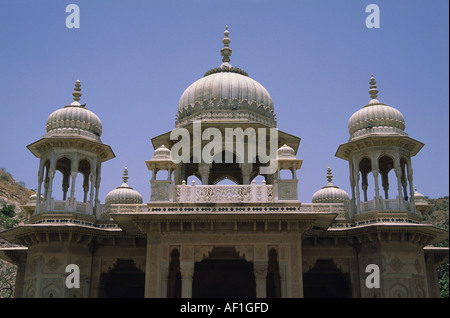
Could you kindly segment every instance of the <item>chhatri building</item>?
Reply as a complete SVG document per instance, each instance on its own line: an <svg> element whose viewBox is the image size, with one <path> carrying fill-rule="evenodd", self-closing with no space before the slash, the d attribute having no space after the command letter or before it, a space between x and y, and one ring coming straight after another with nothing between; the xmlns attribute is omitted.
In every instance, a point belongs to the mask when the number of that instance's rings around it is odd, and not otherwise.
<svg viewBox="0 0 450 318"><path fill-rule="evenodd" d="M107 194L104 204L98 201L102 163L115 157L111 147L101 142L102 123L96 115L80 103L81 83L76 81L72 103L55 111L48 117L45 135L27 147L39 160L37 192L23 208L27 213L24 224L0 233L8 243L0 249L0 257L18 266L15 289L16 298L78 297L93 298L116 297L186 298L211 297L281 298L316 297L380 298L397 297L439 297L437 265L448 259L448 249L431 246L448 238L448 232L423 222L423 214L427 206L425 198L414 190L412 159L424 145L405 133L405 121L400 111L377 100L378 89L373 76L370 80L370 101L353 114L348 122L349 140L338 146L336 157L348 161L351 187L350 195L332 183L331 168L326 173L327 183L312 196L311 204L298 201L296 170L301 168L302 160L297 158L300 138L277 129L274 104L268 91L243 70L230 65L230 40L226 29L221 52L223 63L189 86L180 97L174 129L152 139L154 156L145 162L152 175L150 201L146 202L130 185L126 167L121 185ZM69 264L75 264L79 270L66 271ZM290 170L292 177L283 177L282 170ZM202 182L186 182L191 175ZM79 279L79 286L66 284ZM375 196L367 196L371 186ZM222 184L223 179L231 180L230 184Z"/></svg>

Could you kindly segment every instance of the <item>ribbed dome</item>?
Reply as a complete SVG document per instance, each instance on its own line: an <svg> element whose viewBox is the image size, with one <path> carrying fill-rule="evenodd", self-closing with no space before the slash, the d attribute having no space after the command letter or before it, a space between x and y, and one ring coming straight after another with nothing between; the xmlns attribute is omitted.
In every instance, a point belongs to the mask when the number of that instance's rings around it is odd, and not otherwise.
<svg viewBox="0 0 450 318"><path fill-rule="evenodd" d="M124 173L123 180L123 184L119 187L113 190L108 193L105 199L105 205L116 204L143 204L143 199L140 193L136 191L127 184L128 176L128 172L126 167Z"/></svg>
<svg viewBox="0 0 450 318"><path fill-rule="evenodd" d="M64 107L55 111L48 117L46 127L47 134L44 137L78 135L94 139L100 141L100 137L102 133L102 124L98 116L86 108L78 102L81 96L80 89L81 84L78 80L75 85L74 98L74 102L70 105Z"/></svg>
<svg viewBox="0 0 450 318"><path fill-rule="evenodd" d="M405 121L401 112L394 108L380 102L376 99L378 91L376 88L376 83L372 75L370 83L371 84L369 92L372 99L367 105L353 114L348 121L348 130L352 139L364 135L372 133L394 133L404 135Z"/></svg>
<svg viewBox="0 0 450 318"><path fill-rule="evenodd" d="M417 205L417 203L420 203L427 202L425 196L417 191L417 186L415 186L414 198Z"/></svg>
<svg viewBox="0 0 450 318"><path fill-rule="evenodd" d="M228 34L228 30L226 30L223 42L225 46L221 51L224 57L222 65L205 73L204 77L191 84L184 92L179 100L177 118L176 120L177 126L183 126L191 123L195 120L210 121L227 121L250 122L259 122L272 127L276 127L276 122L272 98L268 92L261 84L249 77L246 72L238 68L232 67L229 63L231 50L228 46L229 41Z"/></svg>
<svg viewBox="0 0 450 318"><path fill-rule="evenodd" d="M292 158L296 159L295 152L293 148L285 144L284 145L279 148L278 147L277 154L278 158Z"/></svg>
<svg viewBox="0 0 450 318"><path fill-rule="evenodd" d="M171 160L171 150L166 147L163 145L159 147L154 151L154 154L152 158L152 160Z"/></svg>
<svg viewBox="0 0 450 318"><path fill-rule="evenodd" d="M332 181L331 169L328 166L327 175L328 182L326 186L314 193L312 199L312 203L345 203L350 200L349 196L346 191L343 190L333 184Z"/></svg>

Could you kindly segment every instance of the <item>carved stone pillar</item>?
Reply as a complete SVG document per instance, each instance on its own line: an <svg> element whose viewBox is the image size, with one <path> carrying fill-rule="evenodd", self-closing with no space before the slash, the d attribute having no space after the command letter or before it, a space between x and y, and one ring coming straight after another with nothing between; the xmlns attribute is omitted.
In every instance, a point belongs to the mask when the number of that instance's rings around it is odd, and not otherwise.
<svg viewBox="0 0 450 318"><path fill-rule="evenodd" d="M71 186L71 192L69 200L73 203L74 202L76 198L75 197L75 185L76 181L77 173L76 171L72 171L71 174L72 179Z"/></svg>
<svg viewBox="0 0 450 318"><path fill-rule="evenodd" d="M375 199L374 197L375 203L375 207L378 211L380 209L379 191L379 179L378 181L379 170L372 170L373 178L374 176L375 194Z"/></svg>
<svg viewBox="0 0 450 318"><path fill-rule="evenodd" d="M168 275L169 275L169 267L168 263L162 263L161 266L161 271L160 290L160 297L163 298L167 298Z"/></svg>
<svg viewBox="0 0 450 318"><path fill-rule="evenodd" d="M145 288L145 298L155 298L159 297L159 277L160 279L159 273L160 251L160 239L159 235L151 234L147 231L147 244L146 257Z"/></svg>
<svg viewBox="0 0 450 318"><path fill-rule="evenodd" d="M413 175L413 171L411 166L411 162L410 158L408 158L407 167L408 178L410 195L410 211L414 213L416 213L415 203L414 192Z"/></svg>
<svg viewBox="0 0 450 318"><path fill-rule="evenodd" d="M279 266L280 282L281 288L280 286L281 292L281 298L287 298L287 272L286 265L284 262L280 262Z"/></svg>
<svg viewBox="0 0 450 318"><path fill-rule="evenodd" d="M52 193L53 181L55 173L55 170L53 169L48 172L48 183L47 194L45 203L45 207L48 212L49 209L51 204L52 198Z"/></svg>
<svg viewBox="0 0 450 318"><path fill-rule="evenodd" d="M180 264L181 280L182 278L181 297L183 298L192 298L192 286L194 271L194 262L181 262Z"/></svg>
<svg viewBox="0 0 450 318"><path fill-rule="evenodd" d="M266 288L267 268L267 262L254 262L254 271L256 286L256 298L266 298Z"/></svg>
<svg viewBox="0 0 450 318"><path fill-rule="evenodd" d="M201 176L202 185L208 185L209 183L209 178L211 166L211 164L203 163L199 163L198 168L200 170L198 170Z"/></svg>
<svg viewBox="0 0 450 318"><path fill-rule="evenodd" d="M246 185L250 184L250 177L253 170L253 164L251 163L242 163L240 166L241 168L243 184Z"/></svg>

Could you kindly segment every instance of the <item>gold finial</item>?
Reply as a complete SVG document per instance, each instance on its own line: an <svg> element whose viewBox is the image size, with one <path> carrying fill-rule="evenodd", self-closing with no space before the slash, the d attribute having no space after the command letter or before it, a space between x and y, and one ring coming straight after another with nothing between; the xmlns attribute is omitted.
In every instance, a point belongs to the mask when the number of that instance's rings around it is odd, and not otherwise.
<svg viewBox="0 0 450 318"><path fill-rule="evenodd" d="M370 90L368 91L370 95L371 99L376 99L377 97L378 92L376 82L373 76L373 74L371 74L371 78L369 84L370 82Z"/></svg>
<svg viewBox="0 0 450 318"><path fill-rule="evenodd" d="M328 183L331 183L332 182L332 178L333 178L330 166L328 165L327 173L327 177Z"/></svg>
<svg viewBox="0 0 450 318"><path fill-rule="evenodd" d="M126 165L123 173L123 182L126 183L127 183L128 179L128 171Z"/></svg>
<svg viewBox="0 0 450 318"><path fill-rule="evenodd" d="M222 62L224 63L228 63L230 62L230 58L232 51L229 47L230 40L228 36L229 35L228 26L226 26L226 28L224 32L224 37L222 41L224 45L224 46L221 50L221 54L223 57Z"/></svg>
<svg viewBox="0 0 450 318"><path fill-rule="evenodd" d="M81 89L81 84L79 80L77 80L75 84L74 92L72 93L74 102L78 102L79 101L81 96L82 96Z"/></svg>

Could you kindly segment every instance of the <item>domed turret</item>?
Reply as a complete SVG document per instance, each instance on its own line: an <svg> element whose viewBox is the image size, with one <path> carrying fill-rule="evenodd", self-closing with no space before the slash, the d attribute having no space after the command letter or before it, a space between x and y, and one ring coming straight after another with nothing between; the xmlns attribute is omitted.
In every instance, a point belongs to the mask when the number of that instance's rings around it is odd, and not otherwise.
<svg viewBox="0 0 450 318"><path fill-rule="evenodd" d="M378 101L377 96L378 92L375 80L372 73L370 84L370 88L369 93L371 98L370 102L351 116L348 122L348 130L350 134L350 139L354 139L371 133L382 133L406 135L404 131L405 127L405 123L404 118L401 112L394 108Z"/></svg>
<svg viewBox="0 0 450 318"><path fill-rule="evenodd" d="M213 122L217 121L252 122L258 122L271 127L276 127L276 118L272 98L266 89L258 82L250 78L246 72L230 65L230 56L232 51L229 47L230 40L228 37L228 26L224 33L225 36L223 40L224 46L220 51L223 57L221 66L210 70L204 74L204 77L191 84L184 92L179 101L176 123L177 126L184 126L189 124L196 120L209 121Z"/></svg>
<svg viewBox="0 0 450 318"><path fill-rule="evenodd" d="M414 199L415 206L417 211L421 212L423 216L426 211L429 205L427 200L426 200L425 196L417 191L417 186L415 186Z"/></svg>
<svg viewBox="0 0 450 318"><path fill-rule="evenodd" d="M159 147L154 151L154 154L152 158L152 160L161 160L165 161L166 160L172 160L171 157L171 150L166 147L164 146L166 145L163 145Z"/></svg>
<svg viewBox="0 0 450 318"><path fill-rule="evenodd" d="M125 167L123 175L123 184L119 187L113 190L108 193L105 199L105 205L116 204L143 204L143 199L140 193L136 191L131 187L127 184L128 178L128 171L126 167Z"/></svg>
<svg viewBox="0 0 450 318"><path fill-rule="evenodd" d="M349 202L350 198L346 191L340 189L332 183L332 178L331 169L332 168L328 167L327 172L327 178L328 182L326 186L314 193L312 199L312 203L344 203Z"/></svg>
<svg viewBox="0 0 450 318"><path fill-rule="evenodd" d="M296 159L295 152L293 148L285 144L284 145L279 148L278 147L277 153L278 159Z"/></svg>
<svg viewBox="0 0 450 318"><path fill-rule="evenodd" d="M100 137L102 133L102 124L98 116L81 104L79 102L81 95L81 85L79 80L76 80L74 92L72 93L74 102L62 108L55 111L48 117L46 127L47 134L43 137L51 137L55 136L62 137L72 135L78 135L100 141Z"/></svg>

